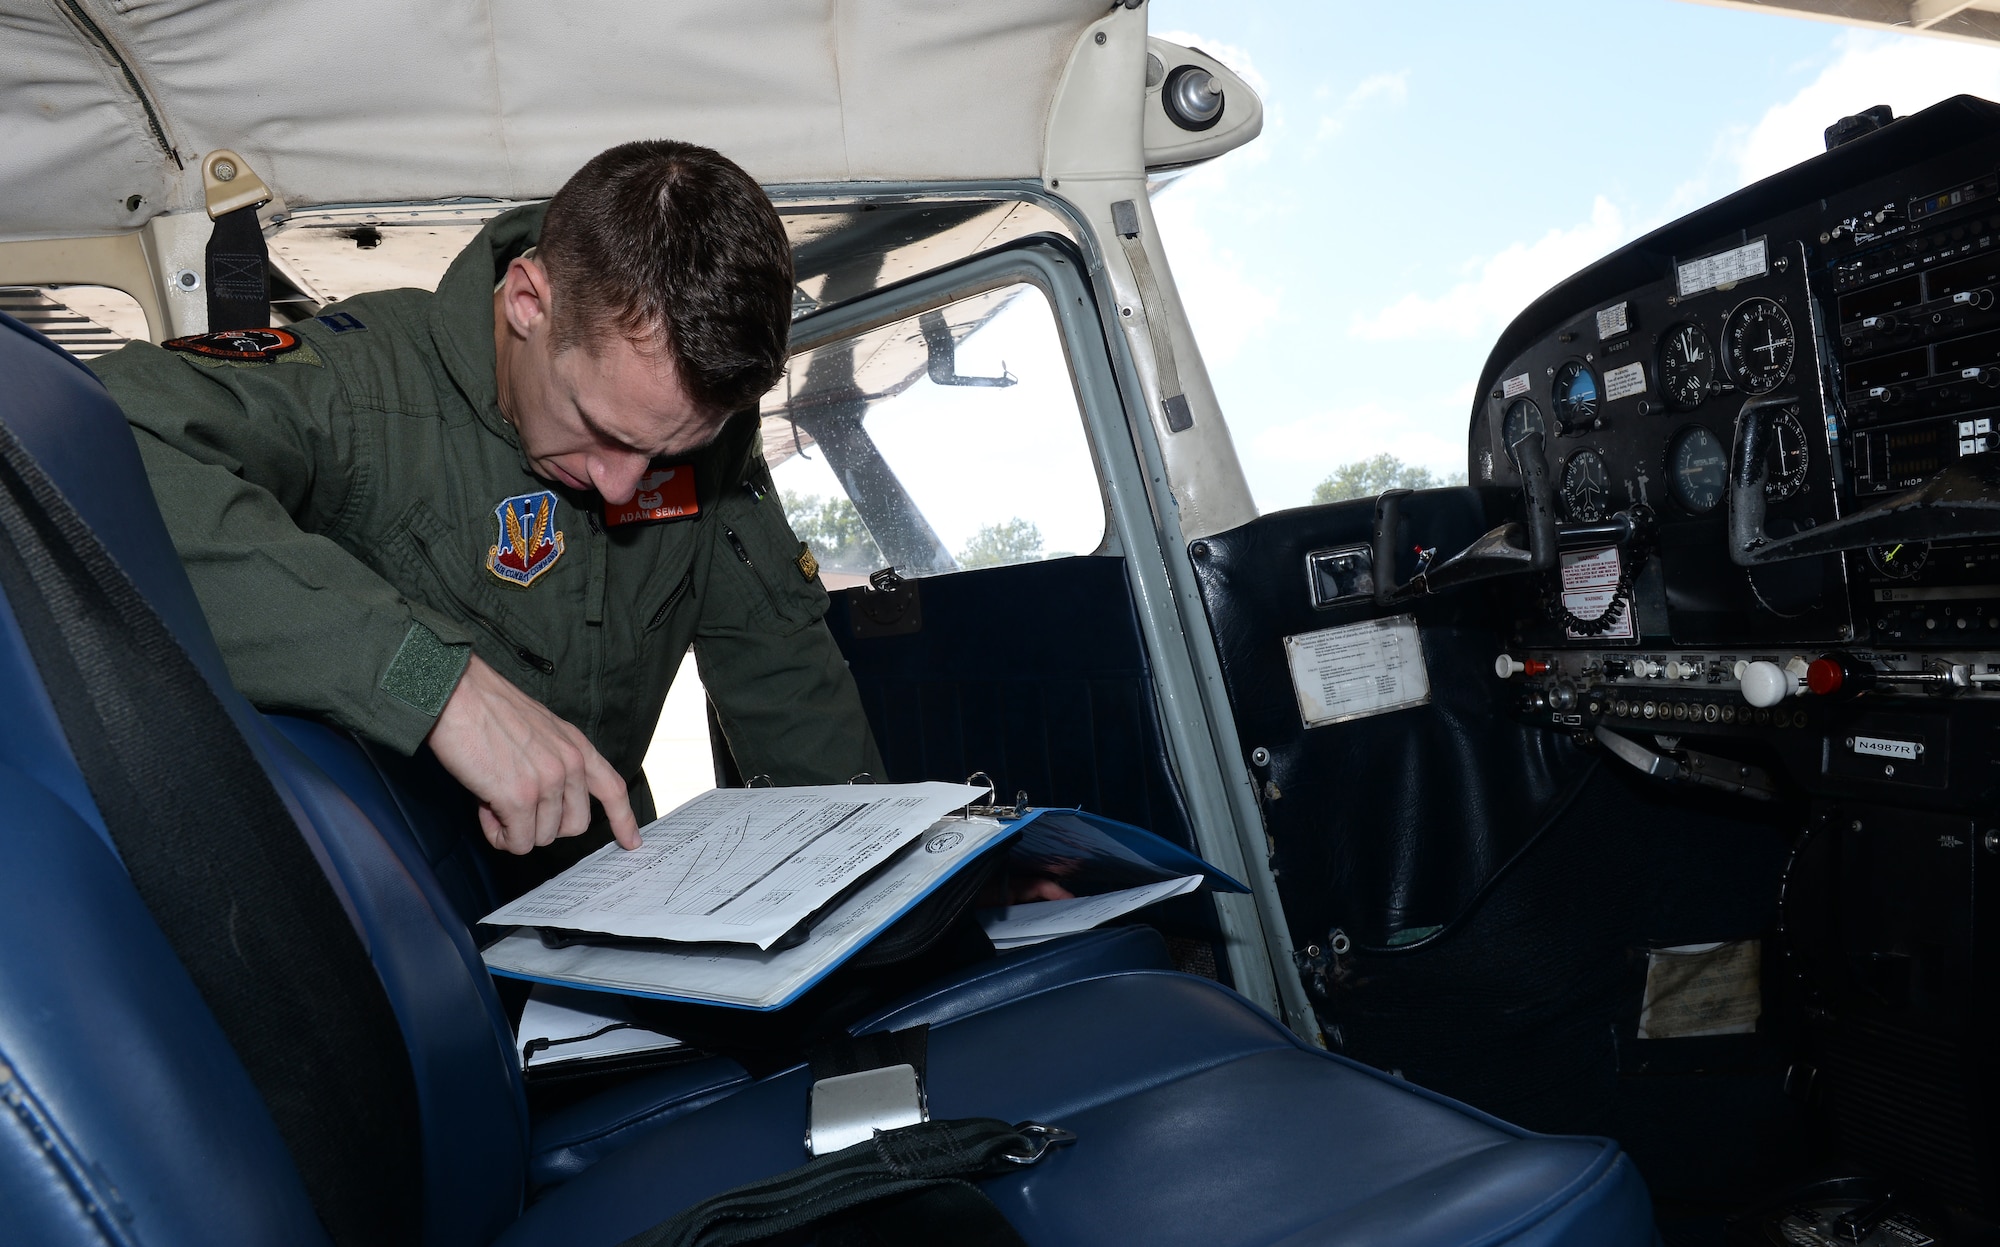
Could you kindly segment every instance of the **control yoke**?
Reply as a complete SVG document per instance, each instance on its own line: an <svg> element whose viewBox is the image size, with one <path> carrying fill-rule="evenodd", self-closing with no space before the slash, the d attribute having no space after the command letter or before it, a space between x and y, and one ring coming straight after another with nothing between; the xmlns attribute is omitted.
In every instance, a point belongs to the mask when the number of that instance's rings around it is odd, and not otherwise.
<svg viewBox="0 0 2000 1247"><path fill-rule="evenodd" d="M1765 531L1768 452L1773 412L1798 401L1790 397L1767 397L1748 400L1737 415L1729 463L1728 524L1730 555L1735 564L1747 567L1880 545L1962 539L2000 537L2000 464L1963 462L1947 465L1917 487L1828 522L1782 537L1773 537Z"/></svg>
<svg viewBox="0 0 2000 1247"><path fill-rule="evenodd" d="M1377 604L1388 606L1475 581L1553 569L1557 563L1558 531L1546 458L1544 431L1535 428L1509 447L1521 469L1527 524L1509 520L1478 538L1464 549L1432 567L1421 569L1405 584L1393 584L1402 500L1414 491L1403 489L1386 491L1377 498L1373 537Z"/></svg>

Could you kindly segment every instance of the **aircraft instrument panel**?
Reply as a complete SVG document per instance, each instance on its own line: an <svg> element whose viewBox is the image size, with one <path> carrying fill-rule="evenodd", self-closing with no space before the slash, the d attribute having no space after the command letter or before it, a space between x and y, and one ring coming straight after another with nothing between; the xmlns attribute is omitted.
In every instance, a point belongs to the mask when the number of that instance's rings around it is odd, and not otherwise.
<svg viewBox="0 0 2000 1247"><path fill-rule="evenodd" d="M1962 96L1844 144L1644 237L1548 292L1511 325L1490 357L1470 423L1471 482L1509 492L1532 488L1520 457L1535 453L1560 537L1560 565L1516 583L1512 648L1575 687L1545 710L1558 720L1694 718L1710 724L1749 710L1757 723L1790 721L1786 699L1844 680L2000 692L2000 538L1980 510L2000 503L2000 107ZM1649 686L1713 694L1697 698L1619 696Z"/></svg>

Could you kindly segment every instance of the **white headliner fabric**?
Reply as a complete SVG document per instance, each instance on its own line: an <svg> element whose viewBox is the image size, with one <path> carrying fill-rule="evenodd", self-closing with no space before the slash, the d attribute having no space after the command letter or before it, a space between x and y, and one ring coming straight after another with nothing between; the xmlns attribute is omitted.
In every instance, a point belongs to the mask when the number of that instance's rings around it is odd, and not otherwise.
<svg viewBox="0 0 2000 1247"><path fill-rule="evenodd" d="M237 149L289 205L420 200L461 196L545 197L588 157L622 140L670 135L718 147L766 182L1032 177L1039 173L1049 102L1075 39L1108 7L1103 0L642 0L346 0L335 6L295 0L77 0L122 51L153 99L185 172L159 147L123 75L64 12L62 0L0 0L0 239L128 230L158 212L200 207L199 156L220 146Z"/></svg>

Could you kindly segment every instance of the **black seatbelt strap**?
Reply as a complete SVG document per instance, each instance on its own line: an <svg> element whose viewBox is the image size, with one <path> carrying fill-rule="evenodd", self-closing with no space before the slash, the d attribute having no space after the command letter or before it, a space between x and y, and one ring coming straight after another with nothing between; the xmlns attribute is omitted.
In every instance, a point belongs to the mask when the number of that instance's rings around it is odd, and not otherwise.
<svg viewBox="0 0 2000 1247"><path fill-rule="evenodd" d="M208 333L239 329L267 328L271 319L267 277L268 247L257 218L257 207L252 205L226 212L215 219L206 249Z"/></svg>
<svg viewBox="0 0 2000 1247"><path fill-rule="evenodd" d="M920 1024L900 1030L872 1032L856 1036L839 1034L808 1048L807 1059L814 1081L901 1064L911 1065L920 1084L927 1074L928 1024Z"/></svg>
<svg viewBox="0 0 2000 1247"><path fill-rule="evenodd" d="M176 952L271 1113L323 1224L337 1244L415 1244L421 1228L421 1152L415 1081L399 1026L368 954L282 800L218 697L152 608L4 421L0 421L0 581L83 776L136 890Z"/></svg>
<svg viewBox="0 0 2000 1247"><path fill-rule="evenodd" d="M966 1179L1005 1173L1040 1162L1052 1149L1074 1140L1068 1132L1032 1122L1014 1126L992 1118L931 1121L874 1135L871 1140L816 1159L789 1172L712 1197L653 1228L628 1239L619 1247L731 1247L760 1243L818 1226L823 1247L909 1247L942 1242L990 1247L1026 1247L989 1199Z"/></svg>

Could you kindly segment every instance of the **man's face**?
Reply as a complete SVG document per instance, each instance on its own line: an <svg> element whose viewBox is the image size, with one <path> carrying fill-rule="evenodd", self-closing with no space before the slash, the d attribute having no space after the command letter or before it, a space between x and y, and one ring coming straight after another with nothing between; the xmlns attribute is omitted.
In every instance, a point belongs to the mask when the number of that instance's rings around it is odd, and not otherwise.
<svg viewBox="0 0 2000 1247"><path fill-rule="evenodd" d="M629 502L653 460L685 455L710 443L719 431L724 418L694 403L681 382L670 351L641 349L616 331L560 352L553 349L547 272L532 259L515 259L495 297L496 378L502 412L514 426L530 469L539 477L571 489L594 492L613 505Z"/></svg>

